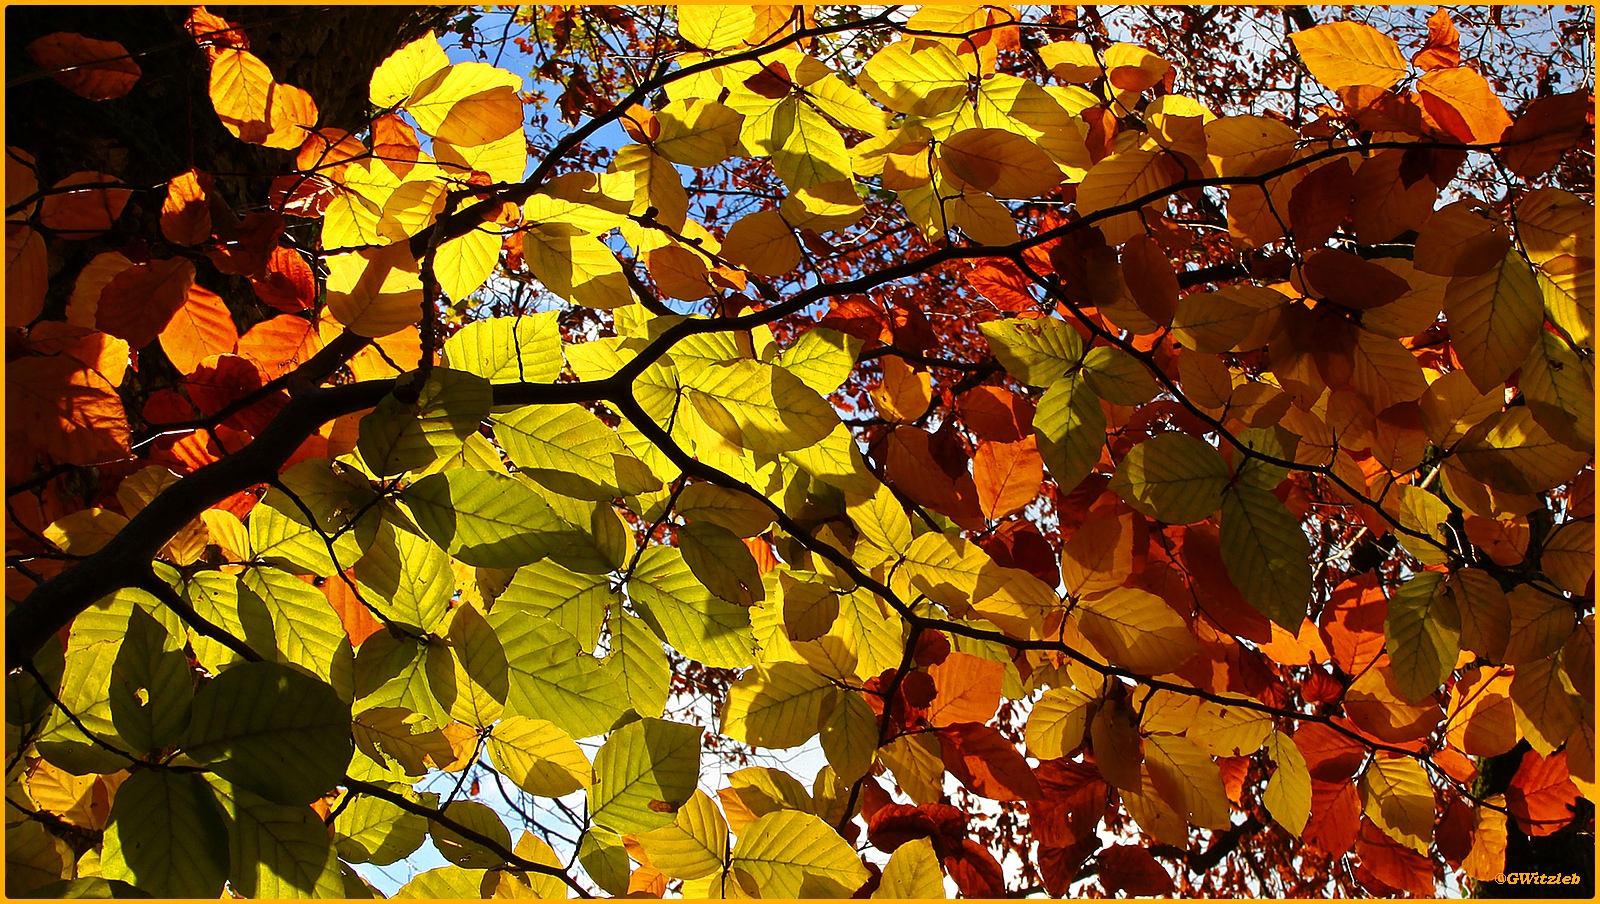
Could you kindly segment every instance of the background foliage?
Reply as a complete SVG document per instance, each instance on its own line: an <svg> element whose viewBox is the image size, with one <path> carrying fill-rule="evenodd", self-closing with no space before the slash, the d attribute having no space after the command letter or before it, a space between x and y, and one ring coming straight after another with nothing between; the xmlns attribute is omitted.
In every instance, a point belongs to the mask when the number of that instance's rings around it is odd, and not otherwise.
<svg viewBox="0 0 1600 904"><path fill-rule="evenodd" d="M1496 892L1503 871L1580 872L1593 894L1593 22L1589 8L1382 9L695 6L678 8L8 10L7 258L7 893L174 896L591 896L1381 895Z"/></svg>

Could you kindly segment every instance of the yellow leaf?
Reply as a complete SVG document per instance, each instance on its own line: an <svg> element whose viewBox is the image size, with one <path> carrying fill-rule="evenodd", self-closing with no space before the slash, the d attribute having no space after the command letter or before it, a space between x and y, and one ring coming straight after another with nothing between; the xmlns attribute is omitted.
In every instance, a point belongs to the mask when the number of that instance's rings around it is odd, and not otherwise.
<svg viewBox="0 0 1600 904"><path fill-rule="evenodd" d="M416 85L405 105L424 133L458 147L474 147L484 145L518 132L522 126L521 77L482 63L469 62L456 64L433 73Z"/></svg>
<svg viewBox="0 0 1600 904"><path fill-rule="evenodd" d="M419 84L450 65L448 57L434 34L429 33L394 52L377 67L371 78L369 97L372 106L382 109L393 107L411 95Z"/></svg>
<svg viewBox="0 0 1600 904"><path fill-rule="evenodd" d="M1451 278L1442 306L1450 324L1452 345L1464 368L1480 391L1487 393L1499 386L1522 364L1536 339L1543 320L1543 305L1537 281L1524 258L1513 249L1496 265L1477 275Z"/></svg>
<svg viewBox="0 0 1600 904"><path fill-rule="evenodd" d="M858 221L865 214L865 208L853 182L847 179L804 186L791 194L780 204L779 213L795 229L811 229L817 233L842 229Z"/></svg>
<svg viewBox="0 0 1600 904"><path fill-rule="evenodd" d="M1465 143L1490 143L1498 141L1512 122L1504 106L1484 77L1468 67L1459 66L1428 71L1418 80L1417 87L1425 110L1448 132Z"/></svg>
<svg viewBox="0 0 1600 904"><path fill-rule="evenodd" d="M731 262L763 275L780 276L794 269L802 260L802 250L790 227L777 211L767 210L747 215L734 224L728 231L722 247L722 256Z"/></svg>
<svg viewBox="0 0 1600 904"><path fill-rule="evenodd" d="M420 320L423 296L418 263L404 243L331 256L326 261L329 271L326 283L329 308L338 321L357 335L376 337L386 336Z"/></svg>
<svg viewBox="0 0 1600 904"><path fill-rule="evenodd" d="M1267 754L1277 767L1262 795L1262 801L1277 823L1297 837L1301 835L1309 819L1312 801L1312 785L1307 763L1302 753L1290 737L1274 732L1266 741Z"/></svg>
<svg viewBox="0 0 1600 904"><path fill-rule="evenodd" d="M1182 170L1169 154L1161 150L1132 149L1106 157L1088 171L1077 189L1077 206L1080 213L1086 215L1149 198L1146 203L1165 203L1160 197L1152 197L1182 178Z"/></svg>
<svg viewBox="0 0 1600 904"><path fill-rule="evenodd" d="M1177 811L1186 814L1190 823L1203 828L1226 828L1230 822L1230 810L1219 768L1211 757L1187 739L1166 734L1152 734L1145 739L1145 753L1152 783L1163 799Z"/></svg>
<svg viewBox="0 0 1600 904"><path fill-rule="evenodd" d="M1261 116L1241 115L1220 118L1205 124L1204 129L1209 159L1219 176L1249 176L1267 172L1287 164L1293 158L1298 137L1294 129L1281 121Z"/></svg>
<svg viewBox="0 0 1600 904"><path fill-rule="evenodd" d="M214 107L224 126L234 135L244 141L276 148L291 149L299 147L305 138L305 129L315 124L317 117L316 106L305 92L295 87L276 83L269 68L257 57L245 50L234 48L212 49L209 92Z"/></svg>
<svg viewBox="0 0 1600 904"><path fill-rule="evenodd" d="M961 611L969 607L1013 636L1026 638L1036 634L1046 613L1060 608L1060 601L1050 587L1027 571L999 566L977 543L939 533L925 533L912 542L903 566L910 578L912 586L935 602Z"/></svg>
<svg viewBox="0 0 1600 904"><path fill-rule="evenodd" d="M638 835L637 840L649 859L649 865L674 878L687 880L700 878L721 871L727 858L728 826L716 804L704 791L696 789L693 795L677 812L672 823Z"/></svg>
<svg viewBox="0 0 1600 904"><path fill-rule="evenodd" d="M1103 62L1110 84L1122 91L1140 92L1152 87L1163 80L1173 67L1170 62L1145 48L1127 43L1115 43L1106 49L1103 56Z"/></svg>
<svg viewBox="0 0 1600 904"><path fill-rule="evenodd" d="M523 790L540 797L560 797L590 786L592 769L589 760L569 735L553 723L543 720L513 716L504 719L494 726L486 744L490 756L501 773Z"/></svg>
<svg viewBox="0 0 1600 904"><path fill-rule="evenodd" d="M99 551L128 523L128 519L115 511L101 508L90 508L71 513L55 521L44 530L44 537L63 552L76 556L87 556Z"/></svg>
<svg viewBox="0 0 1600 904"><path fill-rule="evenodd" d="M1386 90L1400 81L1407 71L1407 63L1396 42L1370 26L1353 22L1341 21L1324 24L1292 35L1291 40L1307 68L1317 80L1330 89L1358 86L1369 86Z"/></svg>
<svg viewBox="0 0 1600 904"><path fill-rule="evenodd" d="M887 355L879 359L884 375L881 384L871 390L871 395L880 412L886 419L898 423L906 423L914 421L925 413L931 403L931 375L926 372L918 372L897 356Z"/></svg>
<svg viewBox="0 0 1600 904"><path fill-rule="evenodd" d="M493 224L482 224L463 235L443 243L437 249L434 260L434 274L440 289L453 301L462 302L484 284L499 260L501 237Z"/></svg>
<svg viewBox="0 0 1600 904"><path fill-rule="evenodd" d="M928 838L917 838L903 843L892 853L873 898L894 899L942 899L946 897L939 861L934 851L932 840Z"/></svg>
<svg viewBox="0 0 1600 904"><path fill-rule="evenodd" d="M1104 72L1092 46L1086 43L1074 41L1062 41L1040 47L1040 57L1057 77L1071 84L1087 84L1101 77Z"/></svg>
<svg viewBox="0 0 1600 904"><path fill-rule="evenodd" d="M1416 760L1406 755L1377 751L1361 779L1365 814L1382 830L1396 841L1426 856L1433 837L1435 814L1435 796L1426 771Z"/></svg>
<svg viewBox="0 0 1600 904"><path fill-rule="evenodd" d="M1059 185L1061 176L1051 157L1026 137L1003 129L979 128L958 132L939 147L940 162L949 174L997 198L1030 198L1042 195Z"/></svg>
<svg viewBox="0 0 1600 904"><path fill-rule="evenodd" d="M756 10L749 6L727 5L686 5L678 8L678 22L679 34L692 45L709 50L724 50L743 44L750 37L757 24Z"/></svg>
<svg viewBox="0 0 1600 904"><path fill-rule="evenodd" d="M1142 674L1159 675L1173 672L1200 652L1192 631L1182 617L1160 597L1141 589L1122 587L1081 602L1076 613L1079 628L1095 647L1114 664Z"/></svg>
<svg viewBox="0 0 1600 904"><path fill-rule="evenodd" d="M1029 714L1025 734L1028 752L1040 760L1056 759L1067 756L1081 744L1088 726L1091 708L1095 698L1073 687L1058 687L1047 690L1034 704Z"/></svg>
<svg viewBox="0 0 1600 904"><path fill-rule="evenodd" d="M633 304L635 299L614 253L601 240L588 236L553 235L536 228L524 232L523 251L528 267L551 292L577 305L608 310Z"/></svg>
<svg viewBox="0 0 1600 904"><path fill-rule="evenodd" d="M698 167L714 166L727 158L738 147L743 118L737 111L714 101L699 99L674 100L656 112L656 118L660 126L660 135L651 143L656 152L676 163ZM698 7L682 7L684 11Z"/></svg>
<svg viewBox="0 0 1600 904"><path fill-rule="evenodd" d="M901 40L884 47L866 63L859 82L871 95L892 110L917 116L930 116L945 112L959 104L965 96L969 79L977 74L969 58L959 57L941 43L917 46L915 41Z"/></svg>

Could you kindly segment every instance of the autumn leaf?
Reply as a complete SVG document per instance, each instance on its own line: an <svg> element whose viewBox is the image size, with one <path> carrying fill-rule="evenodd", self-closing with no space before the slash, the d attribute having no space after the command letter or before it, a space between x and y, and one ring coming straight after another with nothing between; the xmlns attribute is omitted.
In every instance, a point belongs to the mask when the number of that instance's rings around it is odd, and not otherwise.
<svg viewBox="0 0 1600 904"><path fill-rule="evenodd" d="M73 92L91 100L101 101L122 97L130 92L141 76L141 70L123 45L114 41L102 41L67 32L58 32L33 40L25 50L34 63L49 71L52 78Z"/></svg>

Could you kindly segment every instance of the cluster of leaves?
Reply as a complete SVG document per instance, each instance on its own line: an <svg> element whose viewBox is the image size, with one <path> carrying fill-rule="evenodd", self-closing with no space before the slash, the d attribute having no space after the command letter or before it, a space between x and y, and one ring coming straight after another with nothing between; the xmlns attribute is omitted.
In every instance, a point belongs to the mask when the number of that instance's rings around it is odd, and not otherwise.
<svg viewBox="0 0 1600 904"><path fill-rule="evenodd" d="M188 21L219 122L240 141L281 152L267 199L240 216L204 167L175 174L155 193L94 171L47 181L26 148L7 148L7 892L140 891L163 896L371 896L352 864L392 864L430 842L452 864L417 875L400 893L417 898L680 892L687 897L892 897L1001 896L1022 890L1008 866L1057 896L1092 875L1106 892L1173 893L1217 891L1222 864L1253 845L1288 851L1269 887L1419 894L1504 871L1508 834L1565 831L1594 794L1593 204L1548 176L1592 144L1592 95L1555 93L1508 112L1441 11L1416 55L1370 25L1332 21L1292 35L1303 71L1338 99L1301 117L1217 111L1175 91L1171 61L1083 29L1070 14L1026 23L1008 6L878 11L685 6L656 33L605 15L650 60L635 77L572 75L561 111L575 125L529 164L523 77L484 62L453 62L434 35L400 48L372 73L364 129L321 127L316 102L253 55L246 30L198 8ZM754 750L819 745L827 764L811 778L754 765L703 791L704 726L661 718L688 669L724 682L712 732ZM55 33L28 50L70 92L117 104L142 75L120 44ZM480 774L560 808L576 833L566 857L475 799ZM61 248L102 238L132 207L154 228L62 276ZM538 11L560 42L596 41L592 13ZM1480 198L1454 180L1470 158L1503 174L1503 194ZM490 303L506 286L537 285L544 309ZM585 144L614 122L632 142L598 155ZM1000 829L951 799L993 801ZM446 796L416 786L439 772L459 775Z"/></svg>

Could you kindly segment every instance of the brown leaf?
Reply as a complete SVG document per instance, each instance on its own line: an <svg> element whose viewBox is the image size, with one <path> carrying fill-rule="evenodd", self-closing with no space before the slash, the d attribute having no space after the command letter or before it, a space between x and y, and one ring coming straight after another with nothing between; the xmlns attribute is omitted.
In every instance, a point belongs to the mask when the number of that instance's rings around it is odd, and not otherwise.
<svg viewBox="0 0 1600 904"><path fill-rule="evenodd" d="M1108 895L1121 890L1130 896L1167 896L1172 894L1174 889L1171 876L1155 859L1146 848L1136 845L1120 844L1107 847L1096 855L1097 875Z"/></svg>
<svg viewBox="0 0 1600 904"><path fill-rule="evenodd" d="M86 240L111 229L133 192L125 188L113 187L121 182L116 177L96 172L79 172L68 176L55 184L43 201L40 216L40 224L65 240Z"/></svg>
<svg viewBox="0 0 1600 904"><path fill-rule="evenodd" d="M168 184L168 194L162 208L160 223L161 232L167 240L176 244L190 246L201 244L211 238L212 230L209 195L214 189L214 181L210 175L193 169L172 178Z"/></svg>
<svg viewBox="0 0 1600 904"><path fill-rule="evenodd" d="M957 851L943 859L945 870L956 883L961 894L966 898L995 899L1006 897L1004 874L999 864L988 849L973 839L967 838L961 841Z"/></svg>
<svg viewBox="0 0 1600 904"><path fill-rule="evenodd" d="M949 726L938 730L942 758L947 769L975 794L994 800L1009 801L1038 798L1041 794L1039 785L1026 761L1013 744L993 728L983 725L968 723Z"/></svg>
<svg viewBox="0 0 1600 904"><path fill-rule="evenodd" d="M57 32L36 39L27 46L26 52L35 63L47 70L53 79L75 93L91 100L100 101L122 97L132 90L141 75L141 69L132 59L123 45L114 41L94 40L75 33Z"/></svg>
<svg viewBox="0 0 1600 904"><path fill-rule="evenodd" d="M1446 9L1440 8L1427 19L1428 35L1423 47L1411 59L1412 65L1424 71L1457 66L1461 64L1460 36Z"/></svg>

